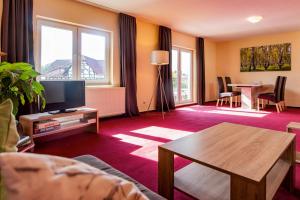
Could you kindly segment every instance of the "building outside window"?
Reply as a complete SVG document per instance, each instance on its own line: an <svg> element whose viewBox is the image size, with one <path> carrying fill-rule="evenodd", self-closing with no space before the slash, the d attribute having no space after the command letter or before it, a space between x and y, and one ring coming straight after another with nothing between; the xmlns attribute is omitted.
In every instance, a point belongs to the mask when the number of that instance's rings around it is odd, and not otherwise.
<svg viewBox="0 0 300 200"><path fill-rule="evenodd" d="M110 58L111 36L110 32L76 26L63 23L45 20L38 20L39 45L38 64L38 69L41 73L41 80L85 80L89 83L106 84L111 84L110 75Z"/></svg>

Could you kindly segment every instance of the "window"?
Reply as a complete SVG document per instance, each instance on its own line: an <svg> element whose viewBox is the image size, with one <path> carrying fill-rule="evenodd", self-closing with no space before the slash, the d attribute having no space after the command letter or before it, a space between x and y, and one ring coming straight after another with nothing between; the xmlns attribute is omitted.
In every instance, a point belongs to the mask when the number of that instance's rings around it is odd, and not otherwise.
<svg viewBox="0 0 300 200"><path fill-rule="evenodd" d="M193 78L192 80L193 74L193 51L181 48L173 47L172 52L172 73L173 87L174 99L176 104L180 104L191 103L193 100Z"/></svg>
<svg viewBox="0 0 300 200"><path fill-rule="evenodd" d="M39 52L38 67L41 73L41 80L65 80L70 79L81 80L85 80L89 83L110 84L110 33L108 32L75 26L61 23L43 20L38 20L39 36Z"/></svg>

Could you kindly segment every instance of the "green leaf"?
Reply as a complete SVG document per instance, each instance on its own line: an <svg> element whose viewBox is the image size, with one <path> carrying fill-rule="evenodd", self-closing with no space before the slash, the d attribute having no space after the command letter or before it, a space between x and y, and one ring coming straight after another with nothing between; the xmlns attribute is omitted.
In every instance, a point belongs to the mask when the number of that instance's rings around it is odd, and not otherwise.
<svg viewBox="0 0 300 200"><path fill-rule="evenodd" d="M44 92L44 88L39 82L33 81L32 84L32 88L35 93L40 95L42 92L43 90Z"/></svg>
<svg viewBox="0 0 300 200"><path fill-rule="evenodd" d="M18 92L19 91L18 87L14 86L9 89L13 92Z"/></svg>
<svg viewBox="0 0 300 200"><path fill-rule="evenodd" d="M25 98L23 94L20 94L20 100L22 105L26 104L25 103Z"/></svg>
<svg viewBox="0 0 300 200"><path fill-rule="evenodd" d="M25 94L25 95L30 103L32 103L33 99L32 92L31 84L26 82L25 81L23 85L22 83L22 88Z"/></svg>
<svg viewBox="0 0 300 200"><path fill-rule="evenodd" d="M31 79L36 77L40 74L39 73L33 70L26 70L28 71L24 71L20 76L20 79L25 80Z"/></svg>
<svg viewBox="0 0 300 200"><path fill-rule="evenodd" d="M10 70L20 70L24 71L31 70L32 68L32 66L30 64L21 62L17 62L19 63L14 63L11 65L10 66Z"/></svg>
<svg viewBox="0 0 300 200"><path fill-rule="evenodd" d="M12 100L13 104L13 113L15 116L18 112L19 104L18 98L14 97L9 98Z"/></svg>
<svg viewBox="0 0 300 200"><path fill-rule="evenodd" d="M43 95L44 87L34 79L40 74L36 71L33 68L30 64L26 63L14 63L2 62L0 65L0 100L3 101L9 98L12 99L14 106L14 114L18 113L18 106L20 103L23 105L28 101L29 103L36 102L39 96L41 100L42 107L45 107L45 99Z"/></svg>
<svg viewBox="0 0 300 200"><path fill-rule="evenodd" d="M46 105L46 101L43 95L42 96L41 94L40 99L42 103L42 110L44 110Z"/></svg>

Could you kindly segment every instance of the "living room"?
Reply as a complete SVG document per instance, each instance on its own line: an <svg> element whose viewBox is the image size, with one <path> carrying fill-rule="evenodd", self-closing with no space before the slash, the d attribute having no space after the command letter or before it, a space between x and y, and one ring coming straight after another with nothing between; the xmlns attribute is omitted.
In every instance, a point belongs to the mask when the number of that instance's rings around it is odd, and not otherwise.
<svg viewBox="0 0 300 200"><path fill-rule="evenodd" d="M267 0L263 2L256 0L250 2L213 0L165 1L144 0L140 1L68 0L4 0L0 2L1 22L0 109L0 125L2 149L0 157L1 177L1 199L8 199L106 199L300 199L300 140L300 93L298 73L300 69L300 25L298 21L300 4L297 0L281 1ZM104 186L98 178L88 190L76 189L82 187L90 180L89 174L113 174L112 178L107 176ZM116 181L121 183L115 193L111 194L110 186ZM77 176L75 181L69 180L70 173L82 173L87 176ZM23 174L17 170L12 174L11 167L30 170ZM37 176L23 179L41 167ZM30 84L29 94L23 85ZM50 193L43 186L57 192ZM36 187L30 188L36 182Z"/></svg>

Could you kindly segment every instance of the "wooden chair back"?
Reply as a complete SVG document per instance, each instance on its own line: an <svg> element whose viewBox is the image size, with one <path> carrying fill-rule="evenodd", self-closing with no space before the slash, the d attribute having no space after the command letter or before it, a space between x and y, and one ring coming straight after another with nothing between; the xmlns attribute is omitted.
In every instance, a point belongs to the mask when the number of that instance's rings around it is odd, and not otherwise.
<svg viewBox="0 0 300 200"><path fill-rule="evenodd" d="M225 89L223 79L222 77L217 77L218 85L218 93L219 95L224 92L225 92Z"/></svg>
<svg viewBox="0 0 300 200"><path fill-rule="evenodd" d="M284 101L285 99L285 89L287 78L288 77L283 76L282 79L282 83L280 97L280 101Z"/></svg>
<svg viewBox="0 0 300 200"><path fill-rule="evenodd" d="M231 78L226 76L225 78L225 82L227 90L227 92L232 92L233 91L233 87L231 86L229 86L227 85L232 83Z"/></svg>
<svg viewBox="0 0 300 200"><path fill-rule="evenodd" d="M274 91L275 99L275 103L280 102L281 100L282 91L284 78L283 76L278 76L276 80L275 88Z"/></svg>

